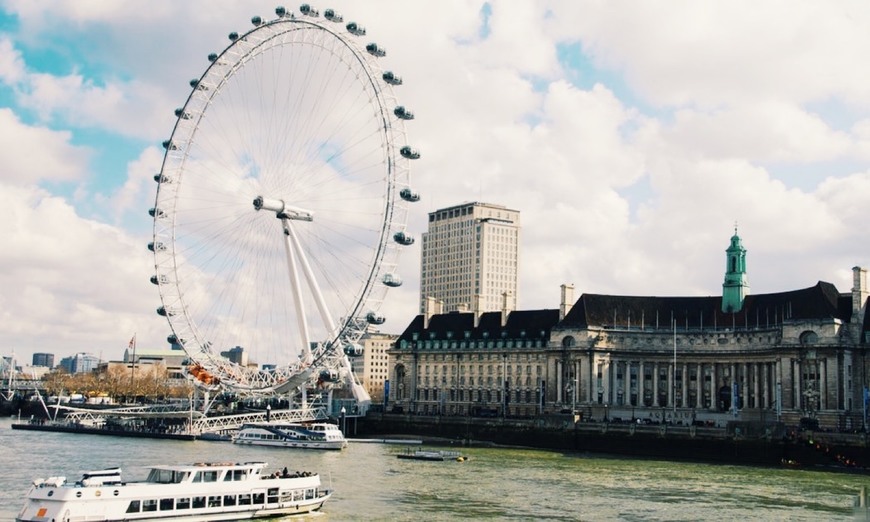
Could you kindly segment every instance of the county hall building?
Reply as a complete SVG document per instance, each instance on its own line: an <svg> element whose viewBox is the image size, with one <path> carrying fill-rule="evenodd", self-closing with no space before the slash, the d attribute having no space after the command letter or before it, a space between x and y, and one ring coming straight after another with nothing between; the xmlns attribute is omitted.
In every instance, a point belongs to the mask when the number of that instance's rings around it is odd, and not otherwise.
<svg viewBox="0 0 870 522"><path fill-rule="evenodd" d="M843 293L826 281L807 288L778 293L751 295L747 281L746 252L736 232L726 252L726 271L721 295L704 297L666 297L583 294L575 302L571 285L562 285L560 308L543 310L512 310L507 296L501 311L432 313L430 308L414 319L396 341L389 358L389 411L417 414L531 417L543 414L572 412L587 420L724 423L732 419L747 421L781 421L795 426L805 419L829 429L860 429L866 424L867 347L869 326L864 319L868 296L866 269L854 267L852 291Z"/></svg>

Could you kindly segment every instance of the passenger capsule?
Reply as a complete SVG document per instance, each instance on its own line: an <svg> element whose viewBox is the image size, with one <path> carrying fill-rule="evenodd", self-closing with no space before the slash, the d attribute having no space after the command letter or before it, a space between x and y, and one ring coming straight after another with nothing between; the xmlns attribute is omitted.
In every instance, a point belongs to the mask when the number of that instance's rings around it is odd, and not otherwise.
<svg viewBox="0 0 870 522"><path fill-rule="evenodd" d="M369 311L366 316L366 320L369 324L378 325L383 324L386 320L384 316L373 311Z"/></svg>
<svg viewBox="0 0 870 522"><path fill-rule="evenodd" d="M149 215L152 217L156 217L160 218L165 217L165 215L164 211L158 208L154 207L153 207L149 209Z"/></svg>
<svg viewBox="0 0 870 522"><path fill-rule="evenodd" d="M208 61L213 63L214 62L218 59L218 54L214 53L210 53L208 56Z"/></svg>
<svg viewBox="0 0 870 522"><path fill-rule="evenodd" d="M382 77L385 82L391 85L400 85L404 82L401 77L396 75L391 71L387 71L383 73Z"/></svg>
<svg viewBox="0 0 870 522"><path fill-rule="evenodd" d="M338 381L339 377L337 370L322 370L319 375L320 381L329 382L333 382Z"/></svg>
<svg viewBox="0 0 870 522"><path fill-rule="evenodd" d="M276 7L275 12L278 17L284 17L287 13L286 8L283 6L280 6Z"/></svg>
<svg viewBox="0 0 870 522"><path fill-rule="evenodd" d="M346 27L347 31L356 36L362 36L366 34L366 30L364 26L359 25L355 22L350 22Z"/></svg>
<svg viewBox="0 0 870 522"><path fill-rule="evenodd" d="M154 275L150 277L150 282L155 285L164 284L168 283L168 278L164 275Z"/></svg>
<svg viewBox="0 0 870 522"><path fill-rule="evenodd" d="M166 140L162 142L162 144L163 148L167 150L178 150L178 147L170 140Z"/></svg>
<svg viewBox="0 0 870 522"><path fill-rule="evenodd" d="M153 176L154 181L160 184L161 183L172 183L172 181L169 177L162 174L163 173L159 173Z"/></svg>
<svg viewBox="0 0 870 522"><path fill-rule="evenodd" d="M401 231L395 233L393 237L394 241L402 245L408 246L414 244L414 239L412 236L408 235Z"/></svg>
<svg viewBox="0 0 870 522"><path fill-rule="evenodd" d="M239 36L237 32L230 32L228 36L229 39L234 42L239 39Z"/></svg>
<svg viewBox="0 0 870 522"><path fill-rule="evenodd" d="M419 159L420 155L419 151L409 146L403 146L400 150L400 155L408 159Z"/></svg>
<svg viewBox="0 0 870 522"><path fill-rule="evenodd" d="M326 9L324 12L324 17L328 20L337 23L343 22L343 16L332 9Z"/></svg>
<svg viewBox="0 0 870 522"><path fill-rule="evenodd" d="M394 114L399 118L405 120L410 120L414 119L414 113L402 106L397 106L394 110Z"/></svg>
<svg viewBox="0 0 870 522"><path fill-rule="evenodd" d="M177 108L174 112L176 117L187 120L191 117L190 113L186 112L185 112L183 108Z"/></svg>
<svg viewBox="0 0 870 522"><path fill-rule="evenodd" d="M319 11L308 4L302 4L300 7L300 12L304 15L314 17L319 17Z"/></svg>
<svg viewBox="0 0 870 522"><path fill-rule="evenodd" d="M382 279L382 281L386 286L391 287L400 287L403 283L402 279L398 274L392 273L386 273Z"/></svg>
<svg viewBox="0 0 870 522"><path fill-rule="evenodd" d="M164 243L160 242L154 243L156 242L149 242L148 245L148 249L153 252L165 251L166 247Z"/></svg>
<svg viewBox="0 0 870 522"><path fill-rule="evenodd" d="M419 193L413 191L407 187L401 190L399 194L402 199L409 202L415 202L419 201L420 197Z"/></svg>
<svg viewBox="0 0 870 522"><path fill-rule="evenodd" d="M363 355L364 350L363 347L356 343L349 343L344 346L343 350L346 355L352 357L357 357Z"/></svg>
<svg viewBox="0 0 870 522"><path fill-rule="evenodd" d="M263 25L263 21L261 17L257 16L253 16L251 20L252 25L256 27Z"/></svg>
<svg viewBox="0 0 870 522"><path fill-rule="evenodd" d="M157 309L157 314L166 317L170 317L174 315L175 314L173 310L168 310L163 306L162 306Z"/></svg>
<svg viewBox="0 0 870 522"><path fill-rule="evenodd" d="M380 47L375 43L369 43L366 47L366 51L370 54L377 57L382 57L386 55L385 49Z"/></svg>

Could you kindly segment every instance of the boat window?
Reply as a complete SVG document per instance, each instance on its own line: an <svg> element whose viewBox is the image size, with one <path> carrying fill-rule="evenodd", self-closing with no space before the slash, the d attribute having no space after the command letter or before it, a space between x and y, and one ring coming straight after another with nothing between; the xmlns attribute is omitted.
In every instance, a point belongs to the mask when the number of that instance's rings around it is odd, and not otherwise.
<svg viewBox="0 0 870 522"><path fill-rule="evenodd" d="M253 502L255 505L259 505L264 504L265 499L265 495L262 493L254 493L253 496Z"/></svg>
<svg viewBox="0 0 870 522"><path fill-rule="evenodd" d="M134 500L129 503L126 513L138 513L140 510L140 501L138 500Z"/></svg>
<svg viewBox="0 0 870 522"><path fill-rule="evenodd" d="M158 499L149 499L143 501L142 506L142 512L152 512L157 510L158 503Z"/></svg>
<svg viewBox="0 0 870 522"><path fill-rule="evenodd" d="M306 497L307 499L311 499L315 498L315 494L314 489L307 489L306 492Z"/></svg>
<svg viewBox="0 0 870 522"><path fill-rule="evenodd" d="M294 490L293 495L293 499L294 501L298 501L304 499L304 491L302 490Z"/></svg>
<svg viewBox="0 0 870 522"><path fill-rule="evenodd" d="M267 499L267 503L277 503L278 501L278 488L271 488L267 490L268 497Z"/></svg>
<svg viewBox="0 0 870 522"><path fill-rule="evenodd" d="M221 505L221 496L209 496L208 499L208 507L220 507Z"/></svg>
<svg viewBox="0 0 870 522"><path fill-rule="evenodd" d="M197 473L202 475L202 482L217 482L218 478L218 471L202 471Z"/></svg>
<svg viewBox="0 0 870 522"><path fill-rule="evenodd" d="M159 500L159 509L162 511L174 510L174 498L164 498Z"/></svg>
<svg viewBox="0 0 870 522"><path fill-rule="evenodd" d="M235 506L236 504L236 496L234 495L224 495L223 501L223 505L226 506Z"/></svg>
<svg viewBox="0 0 870 522"><path fill-rule="evenodd" d="M202 496L196 496L198 497L193 497L192 502L192 507L195 508L204 508L206 505L206 497Z"/></svg>
<svg viewBox="0 0 870 522"><path fill-rule="evenodd" d="M191 499L189 498L179 498L176 502L176 509L180 510L183 509L189 509L191 506Z"/></svg>
<svg viewBox="0 0 870 522"><path fill-rule="evenodd" d="M241 505L251 505L251 495L249 494L240 494L238 498L238 504Z"/></svg>

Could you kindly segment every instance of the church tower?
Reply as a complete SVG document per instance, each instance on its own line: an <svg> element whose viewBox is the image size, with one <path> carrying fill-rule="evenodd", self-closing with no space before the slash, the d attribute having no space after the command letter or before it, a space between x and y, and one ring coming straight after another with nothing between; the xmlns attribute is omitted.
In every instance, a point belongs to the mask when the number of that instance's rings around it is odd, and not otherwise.
<svg viewBox="0 0 870 522"><path fill-rule="evenodd" d="M730 241L730 245L726 252L726 262L727 260L725 279L723 284L722 305L722 312L727 313L734 313L739 312L742 308L744 299L749 293L749 286L746 274L746 250L742 245L741 239L737 234L737 230L735 225L735 232Z"/></svg>

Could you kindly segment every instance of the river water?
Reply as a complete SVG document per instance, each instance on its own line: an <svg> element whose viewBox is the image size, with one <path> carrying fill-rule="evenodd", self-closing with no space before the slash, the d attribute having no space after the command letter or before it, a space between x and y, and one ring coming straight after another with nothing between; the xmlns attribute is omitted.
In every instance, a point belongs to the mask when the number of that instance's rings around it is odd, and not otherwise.
<svg viewBox="0 0 870 522"><path fill-rule="evenodd" d="M120 466L126 479L144 478L146 465L208 461L267 461L271 468L315 471L336 491L319 516L309 518L320 521L370 520L411 521L475 519L502 520L623 520L630 521L663 520L854 520L853 499L862 486L870 485L870 476L819 471L642 460L519 449L463 448L467 462L429 462L397 459L401 445L351 442L345 451L288 450L234 445L228 442L174 441L12 430L11 419L0 419L0 521L13 521L33 478L59 475L76 480L81 471Z"/></svg>

